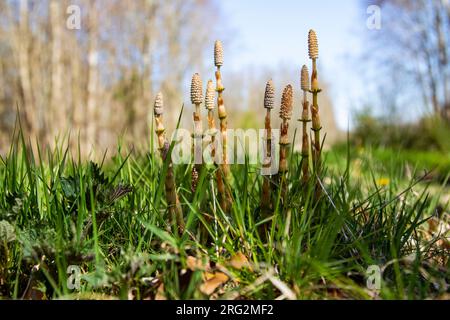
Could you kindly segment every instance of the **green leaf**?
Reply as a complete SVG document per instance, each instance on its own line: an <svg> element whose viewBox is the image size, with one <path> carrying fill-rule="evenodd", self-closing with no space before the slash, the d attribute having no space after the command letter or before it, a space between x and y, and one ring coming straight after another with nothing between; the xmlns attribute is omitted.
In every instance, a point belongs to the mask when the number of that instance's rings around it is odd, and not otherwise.
<svg viewBox="0 0 450 320"><path fill-rule="evenodd" d="M78 180L75 179L71 177L67 178L62 177L60 181L61 183L62 190L65 198L73 200L74 199L78 196L79 190Z"/></svg>

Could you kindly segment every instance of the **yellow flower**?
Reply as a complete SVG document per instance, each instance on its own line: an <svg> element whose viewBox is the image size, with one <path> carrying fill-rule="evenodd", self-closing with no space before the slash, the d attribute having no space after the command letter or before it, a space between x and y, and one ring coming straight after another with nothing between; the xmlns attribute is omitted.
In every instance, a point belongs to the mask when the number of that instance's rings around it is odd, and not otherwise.
<svg viewBox="0 0 450 320"><path fill-rule="evenodd" d="M390 179L388 178L381 178L377 180L376 183L380 186L388 186L390 183Z"/></svg>

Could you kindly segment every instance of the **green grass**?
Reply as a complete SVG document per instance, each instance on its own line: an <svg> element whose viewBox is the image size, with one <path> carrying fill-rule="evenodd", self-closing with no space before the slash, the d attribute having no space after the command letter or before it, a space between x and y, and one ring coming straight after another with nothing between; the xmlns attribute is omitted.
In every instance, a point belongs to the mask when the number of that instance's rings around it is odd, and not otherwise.
<svg viewBox="0 0 450 320"><path fill-rule="evenodd" d="M274 209L269 218L264 218L259 209L262 180L257 166L231 165L232 180L229 186L234 200L231 212L227 214L221 211L214 181L214 166L203 169L195 195L190 192L190 165L175 166L176 180L186 222L186 231L180 236L172 231L165 201L163 183L167 165L163 166L157 153L130 152L120 144L114 158L99 163L80 161L78 156L63 148L50 151L39 150L33 153L25 147L27 143L19 132L9 153L0 163L0 299L41 298L88 298L153 299L162 295L170 299L199 299L212 298L202 290L204 271L189 268L188 257L192 256L210 262L211 273L224 271L230 279L215 291L213 298L274 299L281 296L299 299L370 299L375 296L384 299L420 299L441 297L449 291L450 271L448 265L448 249L439 245L439 234L425 235L429 219L434 216L444 220L449 207L439 199L447 192L446 181L425 181L419 171L411 173L412 177L405 179L404 164L397 163L399 156L395 153L383 153L385 164L393 161L394 165L384 165L377 160L377 150L357 152L342 147L325 154L326 170L321 180L322 191L318 197L315 191L315 180L305 187L300 180L300 155L291 156L288 178L289 190L284 204L280 192L275 192L273 199ZM375 264L383 270L380 292L370 291L366 286L366 269ZM70 290L67 285L69 265L80 266L82 273L80 290ZM241 252L249 261L250 267L233 267L229 259ZM379 183L380 178L388 179L388 183ZM433 192L429 191L428 185L433 184Z"/></svg>
<svg viewBox="0 0 450 320"><path fill-rule="evenodd" d="M384 172L389 173L393 170L397 171L396 175L404 179L408 179L412 172L429 172L433 179L441 183L447 182L450 174L450 153L442 151L434 151L432 150L426 151L411 149L384 147L374 148L370 147L364 148L359 147L352 149L352 157L360 159L366 171L375 166L377 172ZM338 164L342 166L346 159L341 159L340 154L347 152L347 144L339 144L332 150L340 156L338 158L333 158L333 164Z"/></svg>

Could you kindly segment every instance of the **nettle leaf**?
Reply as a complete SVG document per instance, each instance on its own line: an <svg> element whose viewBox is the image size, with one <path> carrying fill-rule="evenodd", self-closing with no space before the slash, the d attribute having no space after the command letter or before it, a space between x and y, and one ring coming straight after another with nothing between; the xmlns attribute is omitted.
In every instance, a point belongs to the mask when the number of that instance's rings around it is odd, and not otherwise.
<svg viewBox="0 0 450 320"><path fill-rule="evenodd" d="M16 240L16 236L14 227L8 222L4 220L0 221L0 242L3 243L8 243Z"/></svg>
<svg viewBox="0 0 450 320"><path fill-rule="evenodd" d="M61 178L61 185L63 193L65 198L70 199L76 199L79 193L79 182L78 180L73 178L74 177L64 178L65 177Z"/></svg>
<svg viewBox="0 0 450 320"><path fill-rule="evenodd" d="M88 166L88 174L83 175L81 180L87 181L87 185L85 187L85 196L88 209L91 205L91 196L93 196L96 203L96 207L103 209L112 205L117 201L133 191L132 186L120 183L117 185L112 185L111 181L103 171L99 165L91 161ZM80 177L76 176L69 176L67 177L61 177L60 181L63 197L67 208L69 208L73 213L77 212L77 200L81 192L80 181ZM93 194L91 194L91 189L92 187Z"/></svg>
<svg viewBox="0 0 450 320"><path fill-rule="evenodd" d="M102 171L98 164L95 163L91 161L89 165L91 172L92 177L91 177L94 183L94 185L107 185L109 182L109 180Z"/></svg>

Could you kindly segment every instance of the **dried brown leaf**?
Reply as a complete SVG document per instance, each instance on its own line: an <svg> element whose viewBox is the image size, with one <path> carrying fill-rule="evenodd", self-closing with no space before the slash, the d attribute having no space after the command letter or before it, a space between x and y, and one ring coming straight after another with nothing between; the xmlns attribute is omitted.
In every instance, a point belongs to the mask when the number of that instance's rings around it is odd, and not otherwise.
<svg viewBox="0 0 450 320"><path fill-rule="evenodd" d="M192 256L188 256L186 262L188 268L192 271L196 271L200 270L203 271L208 270L210 269L209 262L206 261L206 262L199 258L194 257Z"/></svg>
<svg viewBox="0 0 450 320"><path fill-rule="evenodd" d="M239 270L243 268L247 268L251 269L251 266L247 258L243 253L239 252L233 256L229 262L229 264L232 268L237 269Z"/></svg>
<svg viewBox="0 0 450 320"><path fill-rule="evenodd" d="M214 274L208 273L210 272L205 272L204 277L206 281L200 286L200 291L206 295L211 296L214 292L214 291L229 280L229 277L225 274L221 272L215 272Z"/></svg>

